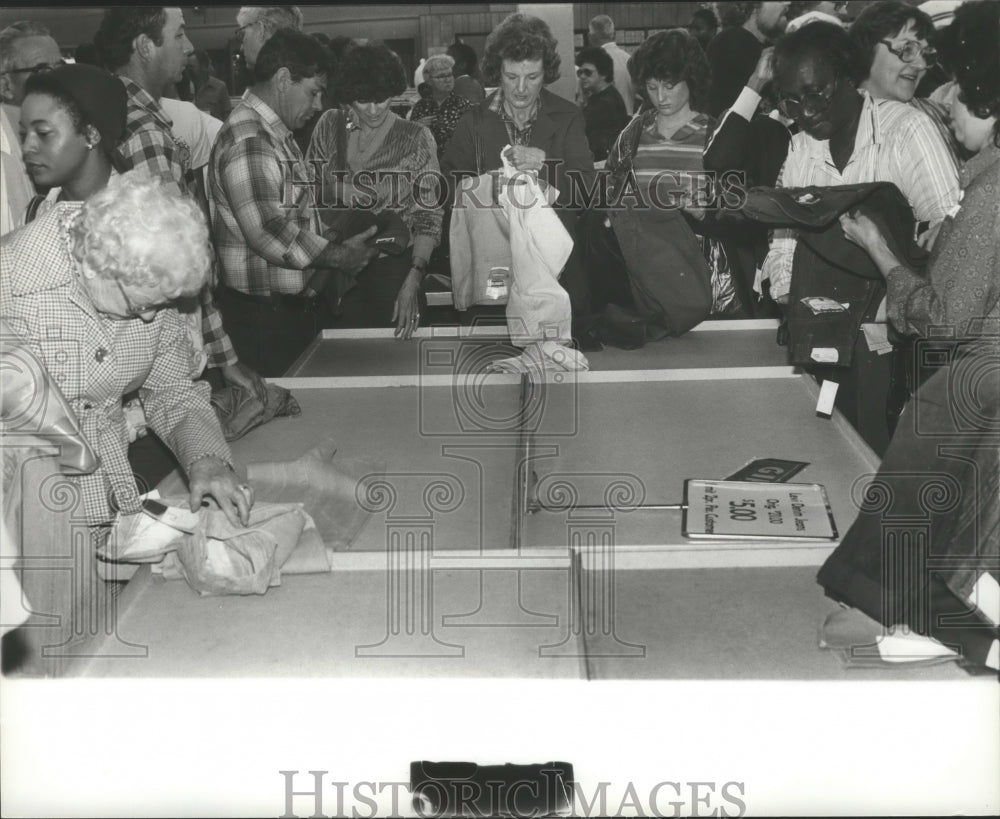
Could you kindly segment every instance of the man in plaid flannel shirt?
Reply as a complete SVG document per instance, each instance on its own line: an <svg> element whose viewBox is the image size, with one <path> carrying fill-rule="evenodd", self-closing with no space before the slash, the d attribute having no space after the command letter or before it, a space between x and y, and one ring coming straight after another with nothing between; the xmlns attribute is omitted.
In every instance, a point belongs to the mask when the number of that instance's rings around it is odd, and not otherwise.
<svg viewBox="0 0 1000 819"><path fill-rule="evenodd" d="M160 178L168 189L185 194L189 192L187 173L190 168L190 148L171 132L172 122L158 101L167 86L178 81L193 47L185 33L183 14L179 8L149 7L114 7L106 12L96 37L96 43L103 62L117 74L125 86L128 97L126 133L116 152L122 170L137 170ZM210 288L206 287L201 293L202 313L201 327L209 367L218 367L225 382L242 387L264 400L266 388L260 376L241 363L223 326L222 318L214 302Z"/></svg>

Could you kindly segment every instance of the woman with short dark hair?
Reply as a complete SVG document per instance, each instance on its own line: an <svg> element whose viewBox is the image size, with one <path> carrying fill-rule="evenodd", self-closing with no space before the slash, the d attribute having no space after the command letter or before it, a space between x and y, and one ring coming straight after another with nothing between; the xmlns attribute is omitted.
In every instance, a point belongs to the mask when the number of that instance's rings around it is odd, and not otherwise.
<svg viewBox="0 0 1000 819"><path fill-rule="evenodd" d="M352 46L344 55L336 76L337 92L345 108L326 111L317 122L307 153L307 159L323 161L328 191L339 192L337 198L345 204L375 212L390 211L397 213L409 230L411 242L406 252L398 256L383 255L372 261L340 299L335 327L373 327L394 323L396 336L408 340L419 326L421 311L421 285L431 254L441 238L442 200L439 184L437 149L431 131L421 123L404 120L389 109L393 97L402 94L407 85L401 60L381 41ZM346 171L346 182L338 176L340 171Z"/></svg>
<svg viewBox="0 0 1000 819"><path fill-rule="evenodd" d="M849 29L849 34L856 47L861 87L875 99L887 99L909 104L931 117L944 140L958 161L960 149L949 127L949 118L946 106L916 96L916 91L929 71L937 62L936 34L932 19L920 9L898 0L885 1L865 7Z"/></svg>
<svg viewBox="0 0 1000 819"><path fill-rule="evenodd" d="M612 144L629 120L623 99L614 84L614 64L610 55L603 48L589 47L580 50L576 56L577 74L579 86L584 96L582 105L586 124L588 140L596 162L604 161Z"/></svg>
<svg viewBox="0 0 1000 819"><path fill-rule="evenodd" d="M702 187L696 176L703 170L702 153L712 119L706 114L710 76L708 61L696 38L683 28L654 34L642 43L628 63L634 86L643 100L643 107L619 136L607 160L616 200L632 179L639 187L640 201L648 206L610 215L614 231L608 242L617 238L627 270L608 264L591 265L592 288L596 294L605 294L595 306L602 309L606 301L635 311L644 322L647 340L681 334L709 316L713 304L710 259L721 260L719 242L701 235L704 231L703 216L689 196ZM666 237L676 252L674 265L664 265L654 258L663 251L655 244ZM636 226L644 245L633 253L626 232Z"/></svg>

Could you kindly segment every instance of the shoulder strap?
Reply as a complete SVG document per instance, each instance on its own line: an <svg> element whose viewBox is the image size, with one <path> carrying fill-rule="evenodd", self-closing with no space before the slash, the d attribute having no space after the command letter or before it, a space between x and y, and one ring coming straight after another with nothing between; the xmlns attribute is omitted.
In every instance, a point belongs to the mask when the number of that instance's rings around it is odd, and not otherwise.
<svg viewBox="0 0 1000 819"><path fill-rule="evenodd" d="M482 174L484 151L482 128L483 117L481 105L476 105L473 111L473 130L476 159L476 172L477 176Z"/></svg>
<svg viewBox="0 0 1000 819"><path fill-rule="evenodd" d="M41 204L45 201L46 196L41 194L35 194L29 202L25 212L25 224L32 222L36 217Z"/></svg>

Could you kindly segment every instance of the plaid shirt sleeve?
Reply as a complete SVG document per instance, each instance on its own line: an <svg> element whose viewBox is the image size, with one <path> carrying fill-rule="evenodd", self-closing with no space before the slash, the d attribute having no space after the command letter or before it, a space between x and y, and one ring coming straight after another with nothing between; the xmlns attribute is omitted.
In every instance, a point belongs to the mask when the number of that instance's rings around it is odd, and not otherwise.
<svg viewBox="0 0 1000 819"><path fill-rule="evenodd" d="M165 318L163 331L159 340L158 354L153 357L152 368L139 392L149 425L159 437L167 443L185 470L194 459L211 453L231 464L232 457L216 414L209 401L210 386L205 381L192 381L191 364L193 353L182 317L172 309Z"/></svg>
<svg viewBox="0 0 1000 819"><path fill-rule="evenodd" d="M187 193L183 168L176 154L176 147L172 140L160 129L152 128L141 128L118 145L118 152L125 165L125 170L139 170L151 176L160 178L169 191L179 194Z"/></svg>
<svg viewBox="0 0 1000 819"><path fill-rule="evenodd" d="M221 314L216 305L210 288L206 287L202 290L200 299L202 310L202 331L209 367L220 368L238 363L238 357L232 344L224 328Z"/></svg>
<svg viewBox="0 0 1000 819"><path fill-rule="evenodd" d="M275 266L302 270L308 268L329 243L326 239L289 218L288 210L283 207L284 181L282 170L272 146L262 136L252 136L234 143L218 163L220 184L233 214L249 247L257 254Z"/></svg>
<svg viewBox="0 0 1000 819"><path fill-rule="evenodd" d="M187 193L182 167L176 153L176 145L158 128L142 128L120 144L118 150L128 169L136 170L161 179L169 191L182 195ZM238 359L232 344L224 329L221 315L215 305L209 289L205 288L201 295L202 315L202 328L209 367L221 367L237 363Z"/></svg>

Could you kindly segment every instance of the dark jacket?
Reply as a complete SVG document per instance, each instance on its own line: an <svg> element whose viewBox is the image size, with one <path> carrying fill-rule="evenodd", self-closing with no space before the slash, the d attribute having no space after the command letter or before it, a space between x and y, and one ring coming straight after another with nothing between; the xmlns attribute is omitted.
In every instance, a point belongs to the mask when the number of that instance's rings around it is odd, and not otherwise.
<svg viewBox="0 0 1000 819"><path fill-rule="evenodd" d="M539 108L529 144L544 151L548 162L538 177L559 190L558 206L565 208L571 203L572 195L582 181L588 191L593 188L596 175L586 133L584 115L578 106L542 88L539 99ZM457 125L441 161L441 169L450 185L454 176L477 175L502 168L501 151L509 142L507 130L501 118L488 108L492 95L479 105L462 116ZM477 168L477 136L480 144L481 165ZM575 174L578 180L571 184L569 180Z"/></svg>
<svg viewBox="0 0 1000 819"><path fill-rule="evenodd" d="M630 119L621 96L617 89L612 85L608 85L605 89L590 96L583 108L586 124L587 136L595 161L605 160L618 135L628 124Z"/></svg>

